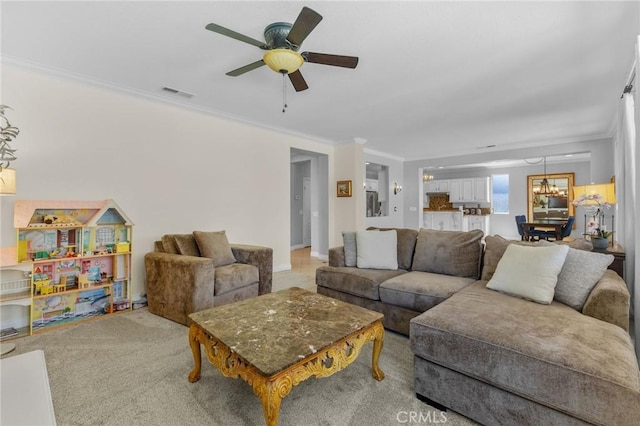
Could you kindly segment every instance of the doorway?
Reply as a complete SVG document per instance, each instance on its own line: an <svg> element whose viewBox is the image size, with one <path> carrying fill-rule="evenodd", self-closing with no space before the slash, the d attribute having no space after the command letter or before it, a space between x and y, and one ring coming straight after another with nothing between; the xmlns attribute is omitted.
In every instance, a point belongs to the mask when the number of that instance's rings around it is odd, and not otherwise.
<svg viewBox="0 0 640 426"><path fill-rule="evenodd" d="M291 208L290 217L290 240L291 250L310 247L309 256L324 260L328 259L328 155L291 148L290 171Z"/></svg>

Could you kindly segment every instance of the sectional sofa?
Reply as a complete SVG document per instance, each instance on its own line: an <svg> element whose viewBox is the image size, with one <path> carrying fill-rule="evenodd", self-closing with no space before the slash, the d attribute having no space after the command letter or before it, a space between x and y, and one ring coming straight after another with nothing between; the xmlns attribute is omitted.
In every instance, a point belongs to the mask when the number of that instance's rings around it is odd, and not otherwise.
<svg viewBox="0 0 640 426"><path fill-rule="evenodd" d="M630 296L625 283L616 273L605 268L614 259L589 251L590 243L579 240L573 244L585 250L543 242L534 243L506 240L498 236L483 237L480 231L465 232L394 229L397 240L397 269L379 269L348 266L351 248L339 247L330 249L328 266L317 268L316 279L319 293L385 313L384 323L388 329L409 335L414 357L414 389L418 397L437 407L449 408L483 424L570 424L637 425L640 418L640 372L628 329ZM544 288L543 295L551 299L536 302L538 295L526 293L537 286L526 278L512 280L516 286L522 284L524 296L508 289L492 290L507 273L530 270L539 253L553 253L554 258L536 266L544 270L547 264L556 264L554 287ZM544 275L538 281L548 282Z"/></svg>

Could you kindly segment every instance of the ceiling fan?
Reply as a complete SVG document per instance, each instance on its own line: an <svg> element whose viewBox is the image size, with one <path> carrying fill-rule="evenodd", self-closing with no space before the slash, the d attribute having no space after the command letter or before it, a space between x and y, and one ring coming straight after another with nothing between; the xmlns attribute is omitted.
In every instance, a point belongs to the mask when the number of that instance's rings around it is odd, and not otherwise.
<svg viewBox="0 0 640 426"><path fill-rule="evenodd" d="M358 57L309 52L298 53L301 44L322 19L321 15L307 7L303 7L299 15L293 24L282 22L273 23L267 26L264 31L265 42L260 41L213 23L207 24L206 29L255 46L266 51L262 59L226 73L226 75L235 77L263 66L267 65L273 70L283 75L287 74L295 90L299 92L309 88L299 69L306 62L349 68L356 68L358 61Z"/></svg>

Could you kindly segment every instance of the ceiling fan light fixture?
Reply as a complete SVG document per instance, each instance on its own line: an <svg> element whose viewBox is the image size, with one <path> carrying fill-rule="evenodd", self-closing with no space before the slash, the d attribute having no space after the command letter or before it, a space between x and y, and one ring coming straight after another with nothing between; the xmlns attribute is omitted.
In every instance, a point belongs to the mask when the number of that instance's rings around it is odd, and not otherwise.
<svg viewBox="0 0 640 426"><path fill-rule="evenodd" d="M263 57L263 61L274 71L283 74L289 74L298 70L304 62L302 55L290 49L279 48L277 49L273 49L266 52Z"/></svg>

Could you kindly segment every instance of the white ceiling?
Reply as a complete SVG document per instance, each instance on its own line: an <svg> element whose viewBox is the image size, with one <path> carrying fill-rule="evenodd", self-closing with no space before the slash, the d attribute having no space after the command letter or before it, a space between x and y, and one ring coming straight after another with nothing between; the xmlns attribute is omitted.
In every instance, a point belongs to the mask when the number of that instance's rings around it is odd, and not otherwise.
<svg viewBox="0 0 640 426"><path fill-rule="evenodd" d="M298 1L222 2L218 1L130 2L15 2L1 1L2 60L6 62L64 74L146 96L160 97L195 108L336 144L364 138L368 150L410 160L472 153L491 144L498 150L594 139L610 135L619 99L634 61L633 47L639 30L639 2L384 2ZM204 29L210 21L262 41L264 26L277 21L293 22L303 5L314 9L325 18L303 43L301 50L359 56L360 62L355 70L307 63L300 69L311 89L297 94L287 81L288 111L282 114L282 77L265 66L236 78L224 73L262 58L262 50ZM166 95L161 88L166 86L194 94L193 98Z"/></svg>

